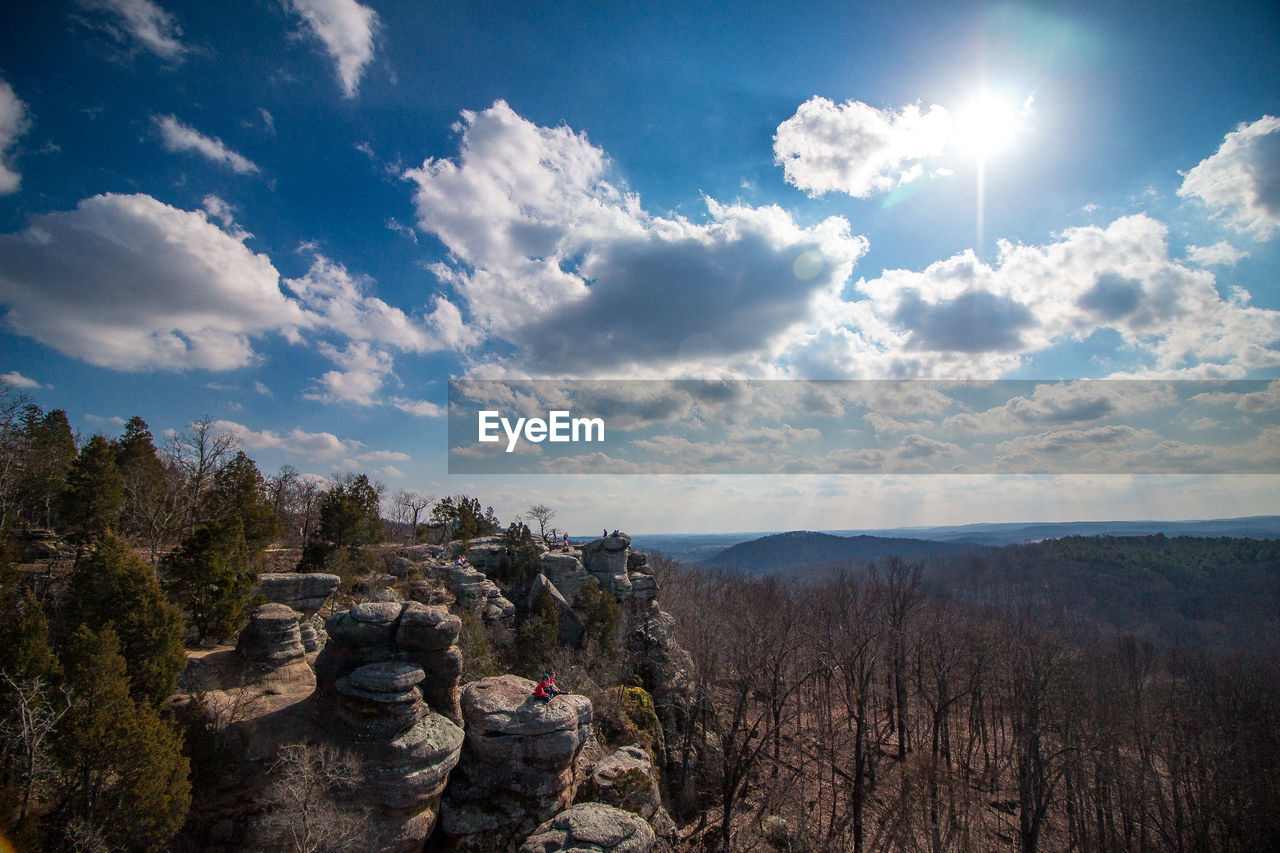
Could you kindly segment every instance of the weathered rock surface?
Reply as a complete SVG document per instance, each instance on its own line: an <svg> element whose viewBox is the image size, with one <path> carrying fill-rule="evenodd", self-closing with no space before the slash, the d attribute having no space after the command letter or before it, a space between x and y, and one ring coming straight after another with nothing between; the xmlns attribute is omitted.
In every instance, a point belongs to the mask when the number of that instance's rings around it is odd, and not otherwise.
<svg viewBox="0 0 1280 853"><path fill-rule="evenodd" d="M580 589L591 576L586 570L579 559L572 553L559 552L544 554L543 559L544 573L566 599L571 603Z"/></svg>
<svg viewBox="0 0 1280 853"><path fill-rule="evenodd" d="M460 566L455 564L448 565L446 572L459 604L479 619L489 623L498 622L509 623L515 618L515 609L511 602L503 596L501 589L482 572L471 566Z"/></svg>
<svg viewBox="0 0 1280 853"><path fill-rule="evenodd" d="M632 813L602 803L581 803L562 812L538 827L519 848L520 853L646 853L654 850L656 840L653 831L647 823Z"/></svg>
<svg viewBox="0 0 1280 853"><path fill-rule="evenodd" d="M258 671L270 671L305 658L305 650L301 641L299 624L302 614L284 604L268 603L254 609L245 628L240 633L237 644L237 651L242 655L249 666Z"/></svg>
<svg viewBox="0 0 1280 853"><path fill-rule="evenodd" d="M593 540L581 546L582 560L585 569L596 578L601 587L620 601L630 598L632 587L628 571L628 562L631 540L625 533Z"/></svg>
<svg viewBox="0 0 1280 853"><path fill-rule="evenodd" d="M322 716L357 745L370 795L379 807L371 827L380 848L401 851L419 850L434 828L447 779L461 755L463 740L457 685L462 658L455 644L461 623L443 607L412 601L365 601L330 617L327 624L330 640L316 660L318 695Z"/></svg>
<svg viewBox="0 0 1280 853"><path fill-rule="evenodd" d="M590 738L591 704L584 696L561 695L546 703L533 697L534 682L511 674L468 683L462 690L461 702L466 732L463 756L447 788L441 811L442 828L455 850L488 852L512 849L541 822L548 819L572 802L574 791L574 762L584 743Z"/></svg>
<svg viewBox="0 0 1280 853"><path fill-rule="evenodd" d="M278 603L287 605L305 616L309 616L319 611L340 583L338 575L318 573L267 573L260 575L256 593L263 596L268 603Z"/></svg>
<svg viewBox="0 0 1280 853"><path fill-rule="evenodd" d="M278 603L286 605L302 614L299 623L300 640L306 652L311 653L317 652L327 639L322 628L317 628L315 616L340 584L340 579L337 575L320 573L265 573L260 576L255 595L262 595L268 603Z"/></svg>
<svg viewBox="0 0 1280 853"><path fill-rule="evenodd" d="M558 623L557 644L564 646L578 646L586 630L576 612L554 584L549 581L545 575L539 574L530 585L530 589L525 601L525 612L532 612L544 589L550 597L557 614Z"/></svg>
<svg viewBox="0 0 1280 853"><path fill-rule="evenodd" d="M658 780L649 752L637 745L622 747L598 761L578 791L576 799L578 803L595 802L607 804L635 814L648 822L658 840L658 849L672 849L678 840L678 831L674 821L662 806Z"/></svg>

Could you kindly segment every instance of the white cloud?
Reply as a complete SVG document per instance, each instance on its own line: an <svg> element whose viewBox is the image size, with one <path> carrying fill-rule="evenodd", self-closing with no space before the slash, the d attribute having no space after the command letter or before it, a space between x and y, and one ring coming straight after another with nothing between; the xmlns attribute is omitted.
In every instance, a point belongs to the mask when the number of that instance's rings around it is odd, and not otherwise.
<svg viewBox="0 0 1280 853"><path fill-rule="evenodd" d="M835 190L862 198L891 190L922 175L924 160L941 154L951 136L952 120L947 110L935 104L922 113L918 105L909 105L898 111L880 110L856 100L838 104L817 95L800 106L794 115L778 126L774 141L775 162L783 167L786 181L816 197Z"/></svg>
<svg viewBox="0 0 1280 853"><path fill-rule="evenodd" d="M392 357L386 351L373 348L364 340L349 345L342 351L328 344L320 344L320 351L339 365L339 369L326 372L320 379L318 388L304 393L303 397L329 402L353 403L359 405L370 406L380 401L377 396L381 390L388 376L392 375L394 364Z"/></svg>
<svg viewBox="0 0 1280 853"><path fill-rule="evenodd" d="M0 235L0 301L9 308L2 321L10 330L95 365L128 370L199 368L221 370L245 366L256 360L249 339L268 331L310 325L316 321L280 291L278 273L267 256L253 253L242 243L243 235L229 234L210 222L203 212L178 210L147 195L104 195L82 200L74 210L35 215L26 231Z"/></svg>
<svg viewBox="0 0 1280 853"><path fill-rule="evenodd" d="M101 416L94 414L86 414L85 417L88 422L106 426L107 425L118 427L123 427L126 423L125 419L119 416Z"/></svg>
<svg viewBox="0 0 1280 853"><path fill-rule="evenodd" d="M11 86L6 80L0 79L0 195L16 192L20 186L21 176L13 167L9 150L20 136L28 129L30 122L26 105L19 99Z"/></svg>
<svg viewBox="0 0 1280 853"><path fill-rule="evenodd" d="M217 138L206 136L177 120L174 115L151 117L160 132L164 146L169 152L193 151L215 163L229 167L237 174L251 174L259 172L258 166L228 147Z"/></svg>
<svg viewBox="0 0 1280 853"><path fill-rule="evenodd" d="M210 194L204 197L202 201L202 207L210 217L217 219L226 228L232 228L234 224L234 212L230 205L216 195Z"/></svg>
<svg viewBox="0 0 1280 853"><path fill-rule="evenodd" d="M241 439L248 448L256 450L270 449L307 457L312 460L332 459L350 454L360 447L360 442L352 440L342 440L330 432L309 433L297 428L284 435L268 429L257 431L237 422L218 420L213 423L215 430L235 435Z"/></svg>
<svg viewBox="0 0 1280 853"><path fill-rule="evenodd" d="M391 479L401 478L405 476L404 472L394 466L389 465L381 468L375 469L373 473L386 478Z"/></svg>
<svg viewBox="0 0 1280 853"><path fill-rule="evenodd" d="M419 227L438 236L453 253L450 263L433 266L436 276L453 287L469 315L469 331L454 303L440 298L432 315L440 332L454 332L456 346L480 336L502 338L522 350L509 364L494 370L560 374L590 370L616 377L633 371L676 372L711 366L705 376L733 361L755 363L793 325L812 322L815 295L839 288L868 244L850 233L847 221L835 217L805 229L780 208L722 204L707 198L708 223L652 216L642 210L639 198L612 180L605 153L567 127L539 128L499 101L485 112L463 112L461 154L457 161L430 159L404 175L414 183Z"/></svg>
<svg viewBox="0 0 1280 853"><path fill-rule="evenodd" d="M43 389L51 387L25 376L17 371L11 371L10 373L0 374L0 380L15 388L32 390L39 389Z"/></svg>
<svg viewBox="0 0 1280 853"><path fill-rule="evenodd" d="M1270 240L1280 228L1280 118L1265 116L1253 123L1243 124L1227 135L1217 152L1187 172L1178 194L1184 198L1200 198L1232 227L1259 240Z"/></svg>
<svg viewBox="0 0 1280 853"><path fill-rule="evenodd" d="M373 10L352 0L289 0L293 11L300 16L311 33L320 40L334 62L344 95L349 98L354 97L357 92L365 67L372 58L374 36L379 24L378 16Z"/></svg>
<svg viewBox="0 0 1280 853"><path fill-rule="evenodd" d="M174 15L166 11L151 0L80 0L80 5L87 10L103 12L110 20L102 20L97 24L119 42L126 43L132 40L161 58L176 62L181 61L188 49L180 40L182 32Z"/></svg>
<svg viewBox="0 0 1280 853"><path fill-rule="evenodd" d="M274 396L270 388L260 381L254 381L252 386L254 391L259 394L270 397Z"/></svg>
<svg viewBox="0 0 1280 853"><path fill-rule="evenodd" d="M795 374L810 378L867 377L994 378L1021 365L1027 356L1068 340L1084 340L1102 328L1118 332L1123 344L1118 353L1137 362L1132 374L1147 377L1242 376L1249 370L1279 365L1280 312L1248 306L1246 297L1223 300L1210 272L1184 266L1169 259L1165 226L1144 215L1121 217L1105 227L1089 226L1068 229L1044 247L1000 243L997 261L990 265L967 251L917 271L887 270L875 279L858 281L859 301L827 300L821 313L829 322L795 336L785 354Z"/></svg>
<svg viewBox="0 0 1280 853"><path fill-rule="evenodd" d="M1209 246L1199 246L1191 245L1187 247L1187 258L1190 262L1202 267L1219 266L1233 266L1244 258L1249 256L1249 252L1238 249L1224 240Z"/></svg>
<svg viewBox="0 0 1280 853"><path fill-rule="evenodd" d="M356 341L370 341L412 352L426 352L442 348L443 344L429 333L433 321L428 318L425 326L416 323L402 311L375 297L365 295L365 291L373 286L368 276L352 276L344 266L325 257L317 255L307 273L299 279L289 279L284 282L308 310L323 318L325 325Z"/></svg>
<svg viewBox="0 0 1280 853"><path fill-rule="evenodd" d="M419 417L439 417L445 415L445 408L427 400L416 400L399 397L393 397L389 400L395 407L409 414Z"/></svg>

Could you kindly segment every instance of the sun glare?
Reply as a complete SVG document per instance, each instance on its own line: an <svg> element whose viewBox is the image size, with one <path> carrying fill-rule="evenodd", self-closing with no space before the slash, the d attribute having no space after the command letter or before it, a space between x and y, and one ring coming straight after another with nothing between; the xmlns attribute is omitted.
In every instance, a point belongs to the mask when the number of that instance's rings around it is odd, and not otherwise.
<svg viewBox="0 0 1280 853"><path fill-rule="evenodd" d="M1020 108L1012 101L988 92L982 92L974 98L958 113L955 139L960 148L981 159L1010 150L1016 140L1024 115L1029 109L1029 101Z"/></svg>

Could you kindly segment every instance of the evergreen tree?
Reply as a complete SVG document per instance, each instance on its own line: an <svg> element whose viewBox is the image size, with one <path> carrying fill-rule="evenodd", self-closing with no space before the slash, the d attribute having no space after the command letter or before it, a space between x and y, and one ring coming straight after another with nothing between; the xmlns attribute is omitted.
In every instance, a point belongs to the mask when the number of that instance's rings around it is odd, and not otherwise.
<svg viewBox="0 0 1280 853"><path fill-rule="evenodd" d="M580 588L573 601L573 608L581 617L584 627L584 636L587 641L594 642L602 652L611 653L615 650L614 635L621 617L621 608L613 596L601 589L595 578L589 578Z"/></svg>
<svg viewBox="0 0 1280 853"><path fill-rule="evenodd" d="M24 439L25 451L22 466L22 487L25 494L24 514L28 523L48 528L53 528L60 497L66 485L68 474L77 457L77 448L65 410L55 410L43 415L39 407L31 405L24 412Z"/></svg>
<svg viewBox="0 0 1280 853"><path fill-rule="evenodd" d="M447 539L471 539L492 534L501 529L491 507L482 512L479 500L465 495L442 498L433 509L431 515L431 524L445 527Z"/></svg>
<svg viewBox="0 0 1280 853"><path fill-rule="evenodd" d="M547 663L557 647L558 629L558 614L549 588L543 587L531 611L517 628L515 634L515 646L518 670L529 677L534 677L547 667Z"/></svg>
<svg viewBox="0 0 1280 853"><path fill-rule="evenodd" d="M322 497L320 503L320 536L336 548L351 547L378 542L383 538L383 527L380 515L380 499L378 487L371 483L365 473L351 477L339 477L334 484Z"/></svg>
<svg viewBox="0 0 1280 853"><path fill-rule="evenodd" d="M146 422L135 415L126 424L124 433L115 445L117 466L121 474L124 498L121 515L121 531L132 538L146 542L150 547L153 565L159 545L168 539L181 527L182 511L178 472L161 458Z"/></svg>
<svg viewBox="0 0 1280 853"><path fill-rule="evenodd" d="M61 495L61 509L66 529L77 544L83 546L104 536L107 532L115 529L124 499L124 487L110 442L102 435L94 435L84 447L68 473L66 486Z"/></svg>
<svg viewBox="0 0 1280 853"><path fill-rule="evenodd" d="M96 632L82 625L69 640L63 659L76 702L60 724L54 749L64 770L63 798L58 810L63 823L79 820L90 826L111 849L160 850L180 829L190 805L189 763L181 752L181 739L146 702L135 702L130 696L131 688L118 638L109 625Z"/></svg>
<svg viewBox="0 0 1280 853"><path fill-rule="evenodd" d="M182 644L183 626L180 611L165 598L153 568L144 563L115 533L108 533L92 552L81 555L69 584L67 619L69 625L85 624L95 632L111 622L119 639L135 697L158 707L175 689L177 677L185 666L186 659Z"/></svg>
<svg viewBox="0 0 1280 853"><path fill-rule="evenodd" d="M221 640L233 637L243 624L252 591L257 582L256 563L250 554L239 518L232 517L204 524L187 538L165 561L172 580L170 590L184 609L188 612L200 638Z"/></svg>
<svg viewBox="0 0 1280 853"><path fill-rule="evenodd" d="M268 495L264 479L253 461L241 451L237 451L230 461L215 473L209 500L212 517L224 524L234 519L242 523L244 542L252 553L257 554L266 548L280 532L280 521Z"/></svg>

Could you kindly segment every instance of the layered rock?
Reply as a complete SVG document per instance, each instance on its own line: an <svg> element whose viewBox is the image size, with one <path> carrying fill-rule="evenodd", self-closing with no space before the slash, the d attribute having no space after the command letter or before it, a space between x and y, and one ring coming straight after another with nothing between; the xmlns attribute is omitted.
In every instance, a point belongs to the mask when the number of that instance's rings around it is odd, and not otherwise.
<svg viewBox="0 0 1280 853"><path fill-rule="evenodd" d="M519 853L648 853L654 850L656 838L648 823L631 813L608 805L592 802L575 805L539 826L519 848Z"/></svg>
<svg viewBox="0 0 1280 853"><path fill-rule="evenodd" d="M576 646L581 642L585 629L580 619L569 603L556 587L542 574L538 574L531 584L525 600L524 609L526 613L532 613L544 591L548 595L557 614L557 644L564 646Z"/></svg>
<svg viewBox="0 0 1280 853"><path fill-rule="evenodd" d="M561 552L554 552L543 555L544 574L568 601L572 602L580 589L591 576L586 570L580 560L573 553Z"/></svg>
<svg viewBox="0 0 1280 853"><path fill-rule="evenodd" d="M653 576L653 568L649 565L647 553L641 551L631 551L628 556L627 566L628 578L631 584L631 598L642 606L657 600L658 588Z"/></svg>
<svg viewBox="0 0 1280 853"><path fill-rule="evenodd" d="M511 674L468 683L462 690L461 703L467 733L462 758L451 780L442 804L441 825L454 850L492 852L512 849L539 824L567 807L574 797L574 763L585 742L591 738L591 703L584 696L560 695L545 703L533 697L534 682Z"/></svg>
<svg viewBox="0 0 1280 853"><path fill-rule="evenodd" d="M582 560L585 569L596 578L601 587L620 601L630 598L632 587L628 572L628 562L631 540L625 533L593 540L581 546Z"/></svg>
<svg viewBox="0 0 1280 853"><path fill-rule="evenodd" d="M415 601L365 601L333 616L326 623L330 639L316 662L321 713L348 734L344 739L356 742L371 799L379 805L371 827L380 849L418 851L435 827L440 801L450 772L458 762L464 740L457 688L462 656L455 645L461 621L442 607L431 607Z"/></svg>
<svg viewBox="0 0 1280 853"><path fill-rule="evenodd" d="M318 651L325 639L317 628L314 618L341 582L337 575L320 573L265 573L260 576L255 595L261 595L269 603L283 604L302 614L299 623L300 639L305 650L309 653Z"/></svg>
<svg viewBox="0 0 1280 853"><path fill-rule="evenodd" d="M301 614L283 604L271 603L256 607L238 638L236 651L245 661L245 682L255 684L258 689L274 694L293 693L314 688L316 683L315 675L306 659L306 651L301 640L300 627Z"/></svg>
<svg viewBox="0 0 1280 853"><path fill-rule="evenodd" d="M460 566L455 563L447 566L446 571L458 603L479 619L489 623L496 622L509 623L514 619L515 609L511 602L503 596L501 589L482 572L471 566Z"/></svg>

